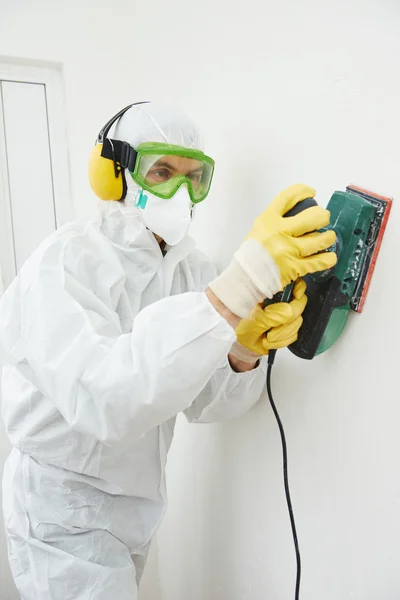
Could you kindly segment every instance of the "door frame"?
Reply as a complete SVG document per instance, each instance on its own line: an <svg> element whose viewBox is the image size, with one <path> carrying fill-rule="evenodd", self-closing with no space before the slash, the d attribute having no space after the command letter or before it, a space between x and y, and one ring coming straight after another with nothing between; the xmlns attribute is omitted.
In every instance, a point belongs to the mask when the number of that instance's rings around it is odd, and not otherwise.
<svg viewBox="0 0 400 600"><path fill-rule="evenodd" d="M58 227L64 224L73 218L73 208L71 194L71 188L70 167L67 142L62 71L61 65L56 63L34 63L8 59L0 57L0 80L44 85L46 102L49 136L49 146L53 181L55 214ZM12 233L11 201L8 184L8 176L6 166L6 152L3 107L0 85L0 296L15 276L15 257ZM29 181L26 188L29 190Z"/></svg>

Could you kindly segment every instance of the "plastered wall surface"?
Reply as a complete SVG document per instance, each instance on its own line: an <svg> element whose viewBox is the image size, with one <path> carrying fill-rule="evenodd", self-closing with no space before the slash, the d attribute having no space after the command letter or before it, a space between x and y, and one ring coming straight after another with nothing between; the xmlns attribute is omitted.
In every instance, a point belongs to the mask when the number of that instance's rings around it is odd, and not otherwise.
<svg viewBox="0 0 400 600"><path fill-rule="evenodd" d="M317 200L325 206L332 192L352 182L396 198L364 313L351 317L344 335L331 351L307 364L284 351L277 355L273 377L274 395L286 429L289 452L291 488L303 560L303 599L397 600L400 595L398 560L400 481L398 474L400 399L398 386L400 321L398 312L400 219L397 204L400 193L400 35L400 4L395 0L281 1L261 0L190 3L181 0L113 3L90 0L61 3L0 0L0 56L61 63L63 71L73 199L76 215L91 213L95 204L86 179L88 153L103 122L125 105L136 100L153 99L184 106L204 128L208 152L217 159L217 168L212 195L198 209L192 231L202 249L223 268L255 217L283 187L301 181L317 188ZM235 422L209 426L189 426L180 418L169 462L169 510L154 547L142 591L142 600L285 600L294 596L294 554L282 484L280 439L271 410L264 399L251 412ZM5 600L15 600L2 553L0 557Z"/></svg>

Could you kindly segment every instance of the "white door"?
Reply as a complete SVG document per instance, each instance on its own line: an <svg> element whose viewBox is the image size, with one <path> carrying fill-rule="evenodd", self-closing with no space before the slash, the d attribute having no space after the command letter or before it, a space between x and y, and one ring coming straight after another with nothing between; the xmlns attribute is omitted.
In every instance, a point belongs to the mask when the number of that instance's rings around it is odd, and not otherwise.
<svg viewBox="0 0 400 600"><path fill-rule="evenodd" d="M68 163L65 135L65 121L63 111L61 75L57 69L25 66L21 64L0 63L0 295L8 286L26 260L44 238L71 217L71 211ZM14 600L19 597L13 584L9 570L3 528L0 526L0 578L1 600ZM11 449L2 427L0 431L0 469L2 474L4 462Z"/></svg>
<svg viewBox="0 0 400 600"><path fill-rule="evenodd" d="M63 110L62 81L60 72L56 69L24 66L20 64L6 64L0 62L0 260L3 288L7 287L26 259L44 238L58 226L64 223L72 216L71 209L67 149L65 137L65 120Z"/></svg>

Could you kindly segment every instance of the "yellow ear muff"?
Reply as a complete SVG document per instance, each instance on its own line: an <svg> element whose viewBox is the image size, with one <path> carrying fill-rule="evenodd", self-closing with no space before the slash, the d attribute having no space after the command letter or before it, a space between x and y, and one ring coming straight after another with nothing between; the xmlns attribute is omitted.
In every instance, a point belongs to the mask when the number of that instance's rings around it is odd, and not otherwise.
<svg viewBox="0 0 400 600"><path fill-rule="evenodd" d="M115 176L114 161L102 156L103 144L97 144L93 149L90 156L88 174L91 187L93 191L101 200L108 201L117 201L122 199L124 195L124 174L120 171L118 178Z"/></svg>

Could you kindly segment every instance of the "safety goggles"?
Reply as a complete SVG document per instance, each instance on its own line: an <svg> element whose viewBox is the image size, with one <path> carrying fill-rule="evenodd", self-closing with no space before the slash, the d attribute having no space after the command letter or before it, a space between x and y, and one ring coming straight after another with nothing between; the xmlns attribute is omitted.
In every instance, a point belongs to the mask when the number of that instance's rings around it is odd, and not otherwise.
<svg viewBox="0 0 400 600"><path fill-rule="evenodd" d="M187 184L190 197L193 203L198 203L204 200L209 192L213 176L215 163L213 159L207 156L203 152L174 145L159 143L143 143L136 148L137 155L134 170L131 174L135 182L145 190L164 199L170 199L177 191L182 184Z"/></svg>

